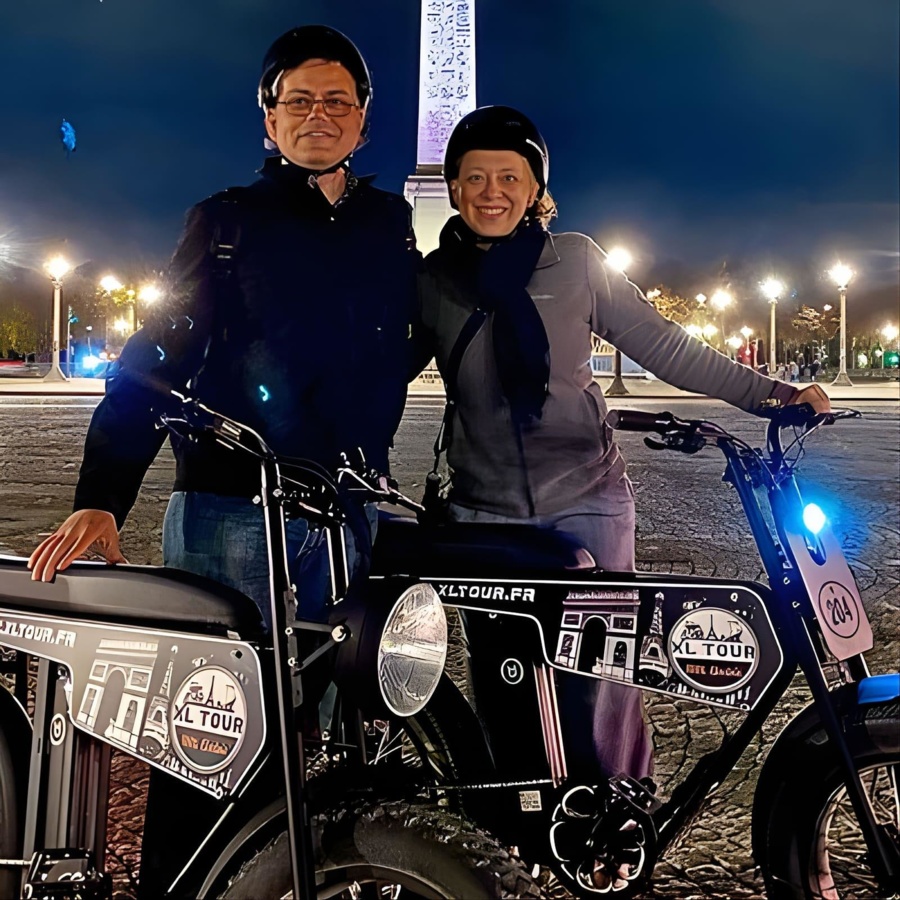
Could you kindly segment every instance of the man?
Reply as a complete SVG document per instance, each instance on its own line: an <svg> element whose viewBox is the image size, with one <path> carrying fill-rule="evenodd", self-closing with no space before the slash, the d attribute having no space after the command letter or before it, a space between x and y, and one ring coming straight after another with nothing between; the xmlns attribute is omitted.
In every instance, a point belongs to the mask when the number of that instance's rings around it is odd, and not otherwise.
<svg viewBox="0 0 900 900"><path fill-rule="evenodd" d="M348 159L364 141L372 89L367 65L351 40L326 26L304 26L285 33L265 56L258 94L270 146L280 153L267 159L255 184L222 192L193 207L171 265L168 293L143 330L129 341L88 432L72 516L31 554L32 579L47 581L91 547L111 563L124 562L117 535L166 434L156 428L160 411L171 407L170 389L184 390L210 407L257 429L277 454L309 458L332 469L342 453L361 448L369 464L386 471L388 448L405 404L407 336L419 259L411 229L409 205L399 196L380 191L352 173ZM262 514L250 499L259 491L259 464L211 442L172 441L177 463L175 489L166 514L163 547L165 563L213 578L251 595L269 620L268 577ZM288 544L295 575L321 579L323 549L303 521L289 522ZM319 615L322 598L312 598L301 614Z"/></svg>

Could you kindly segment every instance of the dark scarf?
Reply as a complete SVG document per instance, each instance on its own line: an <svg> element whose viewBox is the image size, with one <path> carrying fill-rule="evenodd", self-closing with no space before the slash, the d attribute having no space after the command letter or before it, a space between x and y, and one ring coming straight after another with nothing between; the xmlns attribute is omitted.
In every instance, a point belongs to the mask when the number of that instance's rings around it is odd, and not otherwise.
<svg viewBox="0 0 900 900"><path fill-rule="evenodd" d="M482 250L476 244L485 240L470 229L458 215L450 218L441 232L438 252L442 268L467 292L473 292L478 307L493 316L493 348L502 390L510 405L514 420L521 425L540 418L547 394L550 370L550 348L543 322L526 288L531 278L546 241L546 232L538 221L523 221L508 238L491 242L490 250Z"/></svg>

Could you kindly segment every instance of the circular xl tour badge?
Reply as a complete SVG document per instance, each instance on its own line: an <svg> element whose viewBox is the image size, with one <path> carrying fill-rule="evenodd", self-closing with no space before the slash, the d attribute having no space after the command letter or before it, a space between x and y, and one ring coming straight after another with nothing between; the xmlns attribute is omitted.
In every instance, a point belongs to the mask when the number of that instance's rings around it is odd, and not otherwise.
<svg viewBox="0 0 900 900"><path fill-rule="evenodd" d="M170 728L175 752L189 768L198 773L214 773L226 767L232 762L242 743L246 728L246 704L242 688L236 678L226 669L216 666L205 666L194 670L178 687L170 707Z"/></svg>
<svg viewBox="0 0 900 900"><path fill-rule="evenodd" d="M732 612L716 608L703 608L693 610L681 618L673 627L669 642L669 654L674 667L685 682L701 690L712 693L728 693L743 686L750 680L758 665L759 645L755 635L747 622Z"/></svg>

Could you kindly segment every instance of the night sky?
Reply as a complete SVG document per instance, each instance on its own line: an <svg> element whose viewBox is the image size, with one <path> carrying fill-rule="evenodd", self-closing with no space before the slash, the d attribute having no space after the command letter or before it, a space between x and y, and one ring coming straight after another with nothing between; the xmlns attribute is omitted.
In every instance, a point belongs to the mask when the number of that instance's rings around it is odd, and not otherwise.
<svg viewBox="0 0 900 900"><path fill-rule="evenodd" d="M631 275L646 287L662 279L683 291L714 290L724 262L728 278L747 286L774 272L813 303L830 291L821 273L840 256L859 271L852 293L863 309L896 322L900 187L898 183L898 3L890 0L476 0L478 102L516 105L538 122L551 150L550 186L561 208L555 230L582 230L606 245L626 242L637 257ZM250 182L263 157L261 114L254 101L260 61L269 43L291 25L324 22L351 35L370 62L374 83L370 144L355 157L358 173L377 172L379 186L398 191L415 164L419 18L418 0L352 0L290 3L272 0L2 0L0 19L0 228L17 262L35 264L60 243L75 263L93 259L103 265L162 265L176 242L186 207L225 186ZM78 149L68 160L58 137L63 116L77 129Z"/></svg>

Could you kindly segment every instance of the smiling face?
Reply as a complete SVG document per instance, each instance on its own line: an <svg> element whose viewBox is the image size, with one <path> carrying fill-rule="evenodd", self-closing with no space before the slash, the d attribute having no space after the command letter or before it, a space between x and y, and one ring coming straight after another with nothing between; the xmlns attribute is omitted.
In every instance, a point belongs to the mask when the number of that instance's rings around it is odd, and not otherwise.
<svg viewBox="0 0 900 900"><path fill-rule="evenodd" d="M527 209L533 204L538 192L538 185L526 159L515 151L505 150L470 150L460 160L459 177L450 183L450 189L464 221L475 232L486 237L501 237L511 233L523 218Z"/></svg>
<svg viewBox="0 0 900 900"><path fill-rule="evenodd" d="M337 98L353 104L359 104L355 82L349 71L337 62L314 59L284 73L278 81L278 103L266 110L265 126L270 139L275 143L283 156L292 163L313 170L326 169L348 156L359 144L365 117L364 111L354 107L347 116L329 117L320 103L315 104L307 116L296 116L289 113L283 102L296 98L322 99Z"/></svg>

